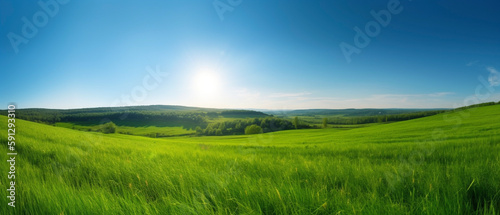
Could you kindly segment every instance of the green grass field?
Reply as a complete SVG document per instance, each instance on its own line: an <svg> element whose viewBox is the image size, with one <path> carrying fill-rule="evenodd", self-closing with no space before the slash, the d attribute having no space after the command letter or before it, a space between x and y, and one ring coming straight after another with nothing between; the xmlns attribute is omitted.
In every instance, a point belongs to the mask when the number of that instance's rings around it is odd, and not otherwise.
<svg viewBox="0 0 500 215"><path fill-rule="evenodd" d="M16 121L16 145L18 153L16 160L16 208L7 207L8 198L0 199L1 209L0 214L109 214L496 214L500 213L500 104L406 121L351 129L336 129L292 130L248 136L150 138L127 135L86 132L34 123L20 120ZM0 166L2 187L7 187L8 160L6 143L7 118L0 115L2 144L0 158L5 161Z"/></svg>
<svg viewBox="0 0 500 215"><path fill-rule="evenodd" d="M180 126L163 127L153 126L117 126L117 133L141 136L154 137L162 137L177 136L190 135L195 133L195 131L191 129L191 130L186 129ZM71 123L63 122L59 122L54 124L56 125L54 126L74 129L82 131L90 131L97 132L101 129L101 125L82 125Z"/></svg>

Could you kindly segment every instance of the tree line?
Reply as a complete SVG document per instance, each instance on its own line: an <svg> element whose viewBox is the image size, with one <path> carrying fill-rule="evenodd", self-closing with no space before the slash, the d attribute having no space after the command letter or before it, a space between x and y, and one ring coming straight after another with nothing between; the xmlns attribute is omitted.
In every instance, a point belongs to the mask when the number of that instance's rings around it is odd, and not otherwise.
<svg viewBox="0 0 500 215"><path fill-rule="evenodd" d="M196 131L197 135L218 136L225 135L229 135L246 134L245 129L250 126L254 125L250 132L254 133L258 128L254 126L257 126L261 128L263 133L285 130L294 129L295 127L291 121L285 119L274 117L264 117L266 118L261 118L241 119L229 121L220 122L216 122L208 124L206 128L196 127Z"/></svg>
<svg viewBox="0 0 500 215"><path fill-rule="evenodd" d="M364 124L373 123L392 122L403 121L430 116L445 112L447 110L433 110L431 111L426 111L413 113L409 113L390 115L374 116L352 117L333 117L327 118L328 124L341 125L347 125Z"/></svg>
<svg viewBox="0 0 500 215"><path fill-rule="evenodd" d="M170 112L148 111L136 111L114 112L90 112L70 113L66 113L63 111L57 111L38 109L27 109L19 111L18 118L30 121L48 124L53 124L59 122L64 122L81 123L91 125L96 125L101 124L104 122L112 121L120 125L134 125L155 122L175 122L184 123L188 122L194 124L202 124L206 123L207 113L183 111Z"/></svg>

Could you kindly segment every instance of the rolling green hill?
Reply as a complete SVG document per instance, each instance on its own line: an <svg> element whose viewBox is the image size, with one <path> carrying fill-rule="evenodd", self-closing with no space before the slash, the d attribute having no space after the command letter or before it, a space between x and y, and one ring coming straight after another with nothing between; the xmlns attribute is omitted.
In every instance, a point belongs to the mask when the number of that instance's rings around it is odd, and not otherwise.
<svg viewBox="0 0 500 215"><path fill-rule="evenodd" d="M16 145L18 154L16 158L16 208L6 207L8 198L1 198L1 214L12 214L15 210L20 214L360 214L498 214L500 210L500 104L445 113L418 119L347 130L333 129L310 129L281 131L256 135L235 136L151 138L126 135L85 132L20 120L16 122ZM1 142L6 143L7 119L0 115L0 136ZM7 187L8 162L0 165L2 187ZM8 160L6 144L2 143L0 159Z"/></svg>
<svg viewBox="0 0 500 215"><path fill-rule="evenodd" d="M280 112L274 112L277 116L269 115L260 111L204 108L169 105L151 105L147 106L107 107L75 109L47 109L39 108L17 109L17 117L21 119L83 131L101 132L104 124L112 121L116 126L115 132L123 134L152 137L195 136L215 136L243 134L246 127L252 124L258 125L263 128L264 133L291 129L295 127L292 123L295 116L301 116L297 128L314 128L331 127L344 128L365 127L373 124L408 120L442 113L446 110L406 109L341 109L337 110L323 109L300 110ZM0 115L6 115L7 111L3 110ZM327 120L326 126L322 123Z"/></svg>
<svg viewBox="0 0 500 215"><path fill-rule="evenodd" d="M196 127L206 128L210 123L217 122L231 121L237 119L258 118L271 117L270 115L255 111L249 110L235 110L191 107L170 105L151 105L147 106L107 107L75 109L45 109L39 108L17 109L17 117L25 120L47 124L84 131L99 131L102 125L110 121L116 124L118 133L152 137L164 137L194 135ZM3 110L0 115L6 115L7 111Z"/></svg>

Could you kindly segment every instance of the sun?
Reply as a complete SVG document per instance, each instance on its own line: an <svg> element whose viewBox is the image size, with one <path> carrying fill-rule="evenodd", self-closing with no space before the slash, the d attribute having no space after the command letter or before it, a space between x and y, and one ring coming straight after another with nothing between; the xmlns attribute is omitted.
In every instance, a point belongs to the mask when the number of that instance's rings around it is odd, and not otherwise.
<svg viewBox="0 0 500 215"><path fill-rule="evenodd" d="M200 96L212 97L218 94L220 84L219 79L215 73L206 71L204 71L195 75L194 82L194 88L197 94L202 95Z"/></svg>

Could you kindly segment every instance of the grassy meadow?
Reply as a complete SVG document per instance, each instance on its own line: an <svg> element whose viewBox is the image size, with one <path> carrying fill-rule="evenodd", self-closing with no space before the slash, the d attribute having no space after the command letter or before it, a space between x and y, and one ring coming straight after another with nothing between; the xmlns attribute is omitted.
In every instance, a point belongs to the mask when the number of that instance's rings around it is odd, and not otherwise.
<svg viewBox="0 0 500 215"><path fill-rule="evenodd" d="M374 214L500 214L500 104L462 110L411 120L349 129L339 128L291 130L252 135L152 138L119 134L105 134L81 131L20 120L16 121L16 145L18 153L16 164L16 208L6 207L8 198L1 198L1 214ZM0 130L7 131L7 117L1 116ZM8 160L6 144L2 144L0 158ZM9 170L5 161L0 170L5 175ZM7 176L0 178L0 183L7 188ZM2 142L7 142L6 132L0 132Z"/></svg>
<svg viewBox="0 0 500 215"><path fill-rule="evenodd" d="M194 129L186 129L180 126L174 126L166 127L168 126L161 127L152 125L150 126L117 126L117 132L115 133L134 135L140 136L155 137L178 136L190 135L195 133ZM95 132L100 130L102 125L83 125L67 122L59 122L54 124L55 126L74 129L82 131L93 131Z"/></svg>

